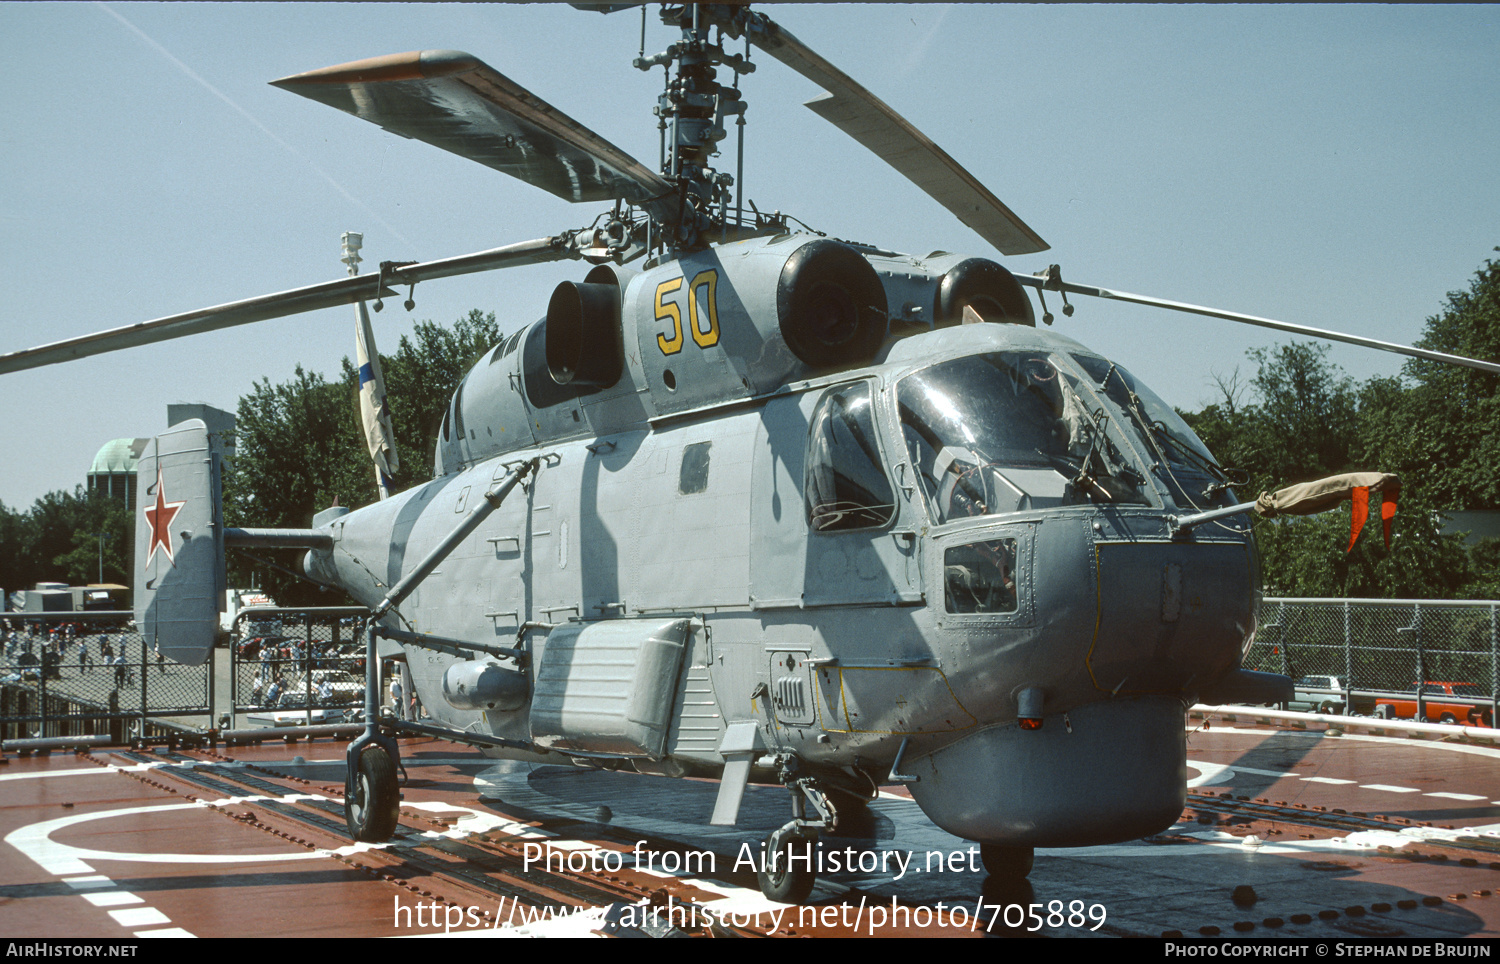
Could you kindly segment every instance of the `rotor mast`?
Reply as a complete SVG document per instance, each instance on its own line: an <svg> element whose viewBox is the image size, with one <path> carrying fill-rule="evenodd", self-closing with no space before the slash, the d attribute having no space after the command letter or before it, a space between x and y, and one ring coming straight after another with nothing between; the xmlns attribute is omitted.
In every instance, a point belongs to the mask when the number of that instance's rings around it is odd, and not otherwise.
<svg viewBox="0 0 1500 964"><path fill-rule="evenodd" d="M721 26L718 43L711 39L712 24L705 4L662 7L662 22L680 28L681 38L656 55L636 57L634 66L644 71L660 65L666 69L666 85L653 111L667 130L661 175L674 184L682 203L676 224L658 224L660 245L672 252L695 250L738 233L728 228L728 210L734 175L713 170L710 159L718 154L718 145L727 135L725 118L743 115L747 107L737 88L718 83L718 66L726 66L736 75L751 73L755 68L745 55L727 53L721 44L725 33Z"/></svg>

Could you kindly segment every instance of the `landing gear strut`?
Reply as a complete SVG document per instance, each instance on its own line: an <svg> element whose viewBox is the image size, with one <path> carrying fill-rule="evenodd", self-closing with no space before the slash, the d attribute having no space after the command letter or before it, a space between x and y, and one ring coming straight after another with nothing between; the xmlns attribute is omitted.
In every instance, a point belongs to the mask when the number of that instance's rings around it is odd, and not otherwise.
<svg viewBox="0 0 1500 964"><path fill-rule="evenodd" d="M365 731L349 744L346 753L345 810L347 827L354 840L379 844L389 839L398 824L400 795L397 774L400 759L398 743L392 736L381 731L379 724L379 660L374 617L367 628L365 716Z"/></svg>
<svg viewBox="0 0 1500 964"><path fill-rule="evenodd" d="M501 483L489 491L450 533L388 591L385 597L372 608L367 620L365 710L365 731L349 744L346 754L345 810L348 828L357 841L382 842L392 835L399 820L399 791L396 776L400 763L399 745L393 736L381 730L379 718L380 701L379 678L380 658L377 643L377 627L381 619L394 609L466 539L540 463L538 458L513 466Z"/></svg>
<svg viewBox="0 0 1500 964"><path fill-rule="evenodd" d="M757 881L762 892L768 899L783 903L801 903L809 896L816 880L816 875L812 869L816 843L815 836L784 827L771 833L761 844Z"/></svg>
<svg viewBox="0 0 1500 964"><path fill-rule="evenodd" d="M813 776L797 776L798 762L796 756L787 756L782 762L779 778L792 795L793 819L767 836L761 845L757 878L761 891L768 899L783 903L799 903L809 896L816 880L814 860L819 832L832 832L838 825L838 813L829 795ZM818 815L810 820L806 814L806 806L810 801Z"/></svg>

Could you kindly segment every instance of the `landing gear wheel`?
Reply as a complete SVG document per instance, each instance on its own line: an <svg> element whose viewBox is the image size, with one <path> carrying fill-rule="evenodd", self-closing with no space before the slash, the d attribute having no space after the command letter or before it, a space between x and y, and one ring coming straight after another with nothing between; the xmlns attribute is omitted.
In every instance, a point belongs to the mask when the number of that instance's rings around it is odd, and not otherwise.
<svg viewBox="0 0 1500 964"><path fill-rule="evenodd" d="M981 844L981 858L987 872L994 877L1020 879L1028 876L1034 865L1034 849L1030 847L995 844Z"/></svg>
<svg viewBox="0 0 1500 964"><path fill-rule="evenodd" d="M772 833L761 843L757 881L762 892L768 899L782 903L799 904L810 895L816 878L812 865L814 841L808 837L790 836L783 837L778 853L772 851L772 841L779 835Z"/></svg>
<svg viewBox="0 0 1500 964"><path fill-rule="evenodd" d="M381 843L389 839L397 826L399 815L399 792L395 765L385 750L377 746L370 746L360 754L353 795L345 800L346 822L351 837L358 841Z"/></svg>

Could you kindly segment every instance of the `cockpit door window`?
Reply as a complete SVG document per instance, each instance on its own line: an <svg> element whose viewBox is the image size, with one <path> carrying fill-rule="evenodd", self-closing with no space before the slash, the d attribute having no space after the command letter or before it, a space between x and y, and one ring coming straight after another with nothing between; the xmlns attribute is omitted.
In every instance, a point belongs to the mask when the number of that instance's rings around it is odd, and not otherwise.
<svg viewBox="0 0 1500 964"><path fill-rule="evenodd" d="M865 381L829 389L816 405L810 422L804 488L808 526L815 531L832 531L880 527L889 524L897 511L894 491L882 463L874 424L871 385Z"/></svg>

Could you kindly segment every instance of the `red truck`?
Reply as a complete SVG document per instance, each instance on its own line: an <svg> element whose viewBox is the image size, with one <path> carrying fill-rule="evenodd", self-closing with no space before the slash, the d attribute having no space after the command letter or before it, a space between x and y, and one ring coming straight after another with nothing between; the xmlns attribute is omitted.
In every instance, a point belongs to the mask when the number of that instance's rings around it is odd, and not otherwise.
<svg viewBox="0 0 1500 964"><path fill-rule="evenodd" d="M1451 724L1461 722L1477 726L1493 726L1488 697L1483 694L1478 686L1471 683L1430 681L1422 684L1427 722ZM1377 698L1373 715L1383 719L1417 719L1417 699L1414 695L1408 698ZM1416 693L1418 683L1413 683L1412 694Z"/></svg>

